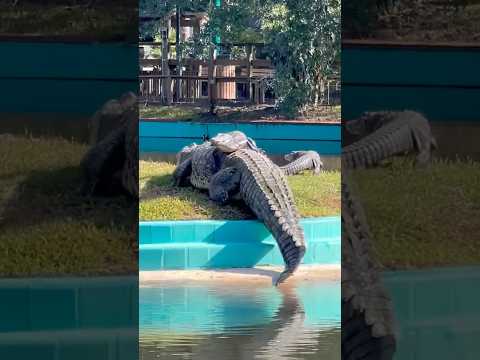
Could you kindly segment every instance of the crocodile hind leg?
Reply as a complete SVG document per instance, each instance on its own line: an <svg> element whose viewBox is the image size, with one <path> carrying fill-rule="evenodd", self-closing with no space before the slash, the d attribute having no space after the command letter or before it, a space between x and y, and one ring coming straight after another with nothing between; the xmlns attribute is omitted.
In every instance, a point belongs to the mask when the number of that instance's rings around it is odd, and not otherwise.
<svg viewBox="0 0 480 360"><path fill-rule="evenodd" d="M175 169L173 175L174 182L175 186L187 186L189 183L189 178L191 174L192 170L192 158L187 158L189 159L185 160L178 165Z"/></svg>
<svg viewBox="0 0 480 360"><path fill-rule="evenodd" d="M213 176L210 182L209 187L209 195L210 199L221 204L227 203L230 197L236 193L237 193L239 188L241 175L237 169L233 167L228 167L218 172L218 173Z"/></svg>

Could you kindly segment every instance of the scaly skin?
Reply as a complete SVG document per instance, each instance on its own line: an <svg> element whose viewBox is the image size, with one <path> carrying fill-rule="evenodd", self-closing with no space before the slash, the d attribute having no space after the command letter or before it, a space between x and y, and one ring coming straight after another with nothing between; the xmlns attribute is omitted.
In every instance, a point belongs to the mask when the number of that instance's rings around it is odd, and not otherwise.
<svg viewBox="0 0 480 360"><path fill-rule="evenodd" d="M110 194L114 194L119 191L125 191L132 196L138 198L138 111L136 106L128 106L121 114L116 121L117 127L109 133L101 140L91 147L82 160L80 165L83 171L84 177L84 183L82 187L82 193L85 195L92 195L96 193Z"/></svg>
<svg viewBox="0 0 480 360"><path fill-rule="evenodd" d="M277 166L265 155L256 151L248 149L240 149L227 156L220 171L210 181L209 194L211 199L223 204L227 202L232 195L238 194L245 202L259 219L263 222L273 235L278 244L286 265L284 270L280 275L276 283L277 285L290 277L300 264L306 251L306 247L303 230L299 224L299 214L294 202L293 195L288 185L286 178L281 169Z"/></svg>
<svg viewBox="0 0 480 360"><path fill-rule="evenodd" d="M193 144L183 148L177 156L177 167L174 172L174 181L177 186L185 186L190 184L199 189L207 190L211 179L214 174L220 170L226 153L230 153L243 148L249 148L258 151L260 151L256 146L255 142L240 131L234 131L227 133L220 133L211 140L199 145Z"/></svg>
<svg viewBox="0 0 480 360"><path fill-rule="evenodd" d="M346 127L349 132L355 135L365 136L364 137L350 145L343 148L342 153L342 166L349 168L363 168L379 164L382 160L396 155L408 153L417 153L416 159L417 165L425 165L430 161L431 155L431 150L437 147L436 142L431 133L429 122L421 114L411 111L403 111L401 112L376 112L364 114L361 118L347 122Z"/></svg>
<svg viewBox="0 0 480 360"><path fill-rule="evenodd" d="M285 155L284 159L290 162L288 164L280 167L287 176L294 175L306 170L313 170L314 175L318 175L324 167L322 162L318 153L314 151L293 151L292 153Z"/></svg>
<svg viewBox="0 0 480 360"><path fill-rule="evenodd" d="M371 236L362 206L353 196L347 173L342 178L342 211L341 215L342 247L342 359L346 360L367 359L392 359L395 349L394 321L392 304L388 294L383 285L377 264L372 261L370 248Z"/></svg>
<svg viewBox="0 0 480 360"><path fill-rule="evenodd" d="M382 112L366 113L359 119L347 122L346 127L350 133L362 138L342 150L342 321L342 360L368 359L392 359L395 352L396 343L395 339L393 307L388 293L382 283L378 266L372 261L370 245L372 238L362 206L352 193L352 187L349 182L351 169L373 166L392 156L405 153L417 153L416 161L418 165L426 165L431 158L431 150L438 146L432 135L428 121L421 115L415 112L405 111L401 112Z"/></svg>

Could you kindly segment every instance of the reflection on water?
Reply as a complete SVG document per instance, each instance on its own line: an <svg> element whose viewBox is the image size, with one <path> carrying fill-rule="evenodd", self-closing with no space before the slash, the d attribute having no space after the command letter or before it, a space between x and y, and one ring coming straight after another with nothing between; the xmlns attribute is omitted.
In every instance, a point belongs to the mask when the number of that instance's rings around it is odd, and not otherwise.
<svg viewBox="0 0 480 360"><path fill-rule="evenodd" d="M278 288L263 285L245 284L183 284L179 285L163 284L140 288L140 360L164 359L222 359L226 360L259 359L320 359L327 360L340 359L340 282L309 281Z"/></svg>

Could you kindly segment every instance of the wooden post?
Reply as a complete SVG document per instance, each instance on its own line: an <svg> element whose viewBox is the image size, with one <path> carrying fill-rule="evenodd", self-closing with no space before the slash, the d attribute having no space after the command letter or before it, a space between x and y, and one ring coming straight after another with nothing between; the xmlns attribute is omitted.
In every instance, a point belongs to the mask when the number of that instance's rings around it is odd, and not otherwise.
<svg viewBox="0 0 480 360"><path fill-rule="evenodd" d="M251 77L252 71L251 67L252 61L252 45L249 45L247 48L247 74L248 78L247 91L247 96L250 101L252 101L252 91Z"/></svg>
<svg viewBox="0 0 480 360"><path fill-rule="evenodd" d="M182 69L180 49L181 34L181 11L179 6L177 4L176 11L176 58L177 62L176 69L176 74L180 76L182 75ZM179 77L177 77L176 82L176 102L180 101L181 95L180 97L181 89L181 81Z"/></svg>
<svg viewBox="0 0 480 360"><path fill-rule="evenodd" d="M213 116L215 114L216 100L216 87L214 63L214 44L211 44L210 47L209 61L208 70L208 74L209 94L210 112Z"/></svg>
<svg viewBox="0 0 480 360"><path fill-rule="evenodd" d="M171 105L172 101L171 81L169 65L168 58L169 49L168 40L168 25L162 31L162 54L161 73L164 77L163 78L163 100L166 105Z"/></svg>

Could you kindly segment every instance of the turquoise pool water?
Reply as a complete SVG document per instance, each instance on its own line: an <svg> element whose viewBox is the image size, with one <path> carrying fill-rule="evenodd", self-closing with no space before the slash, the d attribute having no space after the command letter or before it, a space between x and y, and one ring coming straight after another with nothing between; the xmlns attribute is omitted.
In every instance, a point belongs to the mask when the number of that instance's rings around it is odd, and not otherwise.
<svg viewBox="0 0 480 360"><path fill-rule="evenodd" d="M300 282L290 287L280 288L249 283L189 284L184 282L177 284L158 283L140 287L140 359L146 360L161 359L240 359L292 359L307 360L320 358L326 360L340 359L340 282L315 280Z"/></svg>

